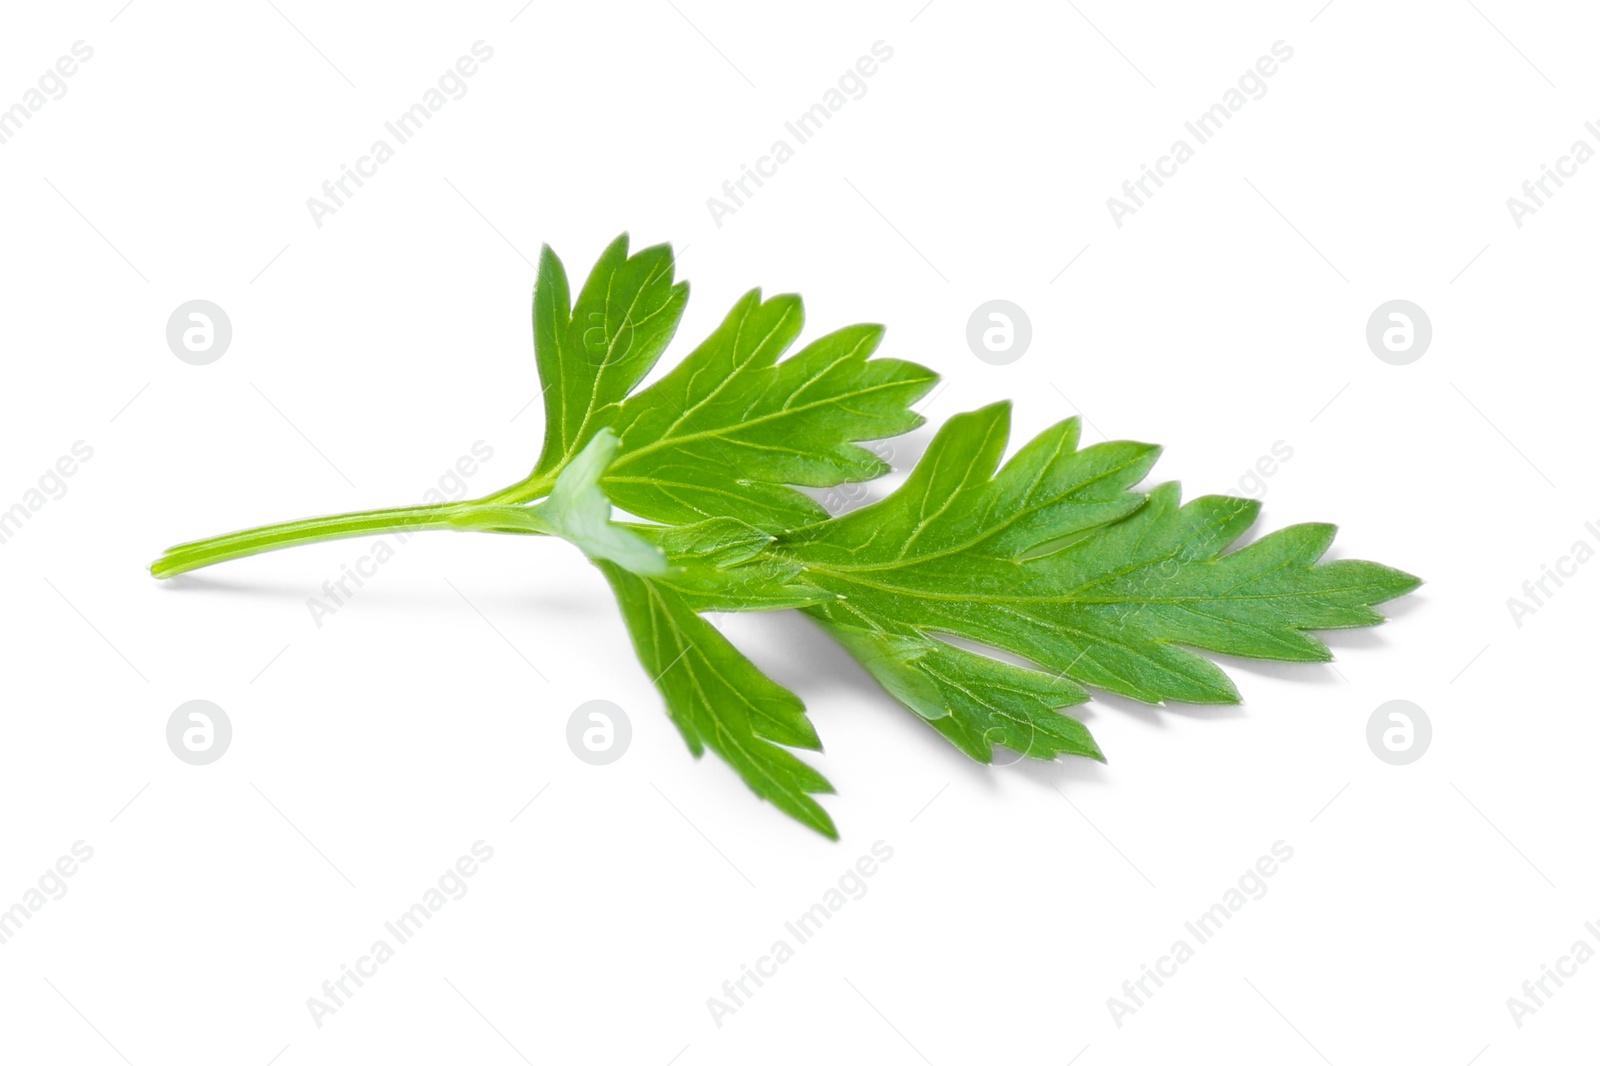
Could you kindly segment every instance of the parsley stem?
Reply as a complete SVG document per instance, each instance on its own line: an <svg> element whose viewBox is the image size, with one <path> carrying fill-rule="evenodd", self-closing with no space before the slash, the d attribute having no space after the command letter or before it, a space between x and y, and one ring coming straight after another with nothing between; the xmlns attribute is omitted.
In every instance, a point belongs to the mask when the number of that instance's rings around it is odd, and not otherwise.
<svg viewBox="0 0 1600 1066"><path fill-rule="evenodd" d="M149 567L156 578L166 578L214 564L289 547L337 539L385 533L446 529L530 533L533 529L500 527L482 522L483 508L502 508L507 504L527 503L548 495L553 479L531 477L498 492L477 499L345 513L260 526L172 546Z"/></svg>
<svg viewBox="0 0 1600 1066"><path fill-rule="evenodd" d="M460 504L435 504L349 513L273 524L216 536L172 547L150 566L151 573L159 579L222 562L292 546L376 533L451 527L446 516Z"/></svg>

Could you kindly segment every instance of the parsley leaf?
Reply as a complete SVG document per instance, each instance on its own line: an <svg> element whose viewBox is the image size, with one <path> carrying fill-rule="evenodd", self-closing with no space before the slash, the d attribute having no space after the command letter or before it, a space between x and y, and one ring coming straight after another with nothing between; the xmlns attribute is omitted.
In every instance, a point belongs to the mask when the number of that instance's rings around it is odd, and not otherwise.
<svg viewBox="0 0 1600 1066"><path fill-rule="evenodd" d="M807 609L892 693L979 761L988 761L990 742L1045 759L1062 752L1099 756L1082 728L1062 723L1052 710L1084 701L1090 687L1148 702L1234 703L1240 695L1221 669L1189 648L1251 658L1307 662L1328 661L1332 653L1307 630L1369 626L1384 620L1372 607L1417 588L1418 578L1377 564L1352 560L1318 564L1335 535L1331 524L1304 524L1281 529L1240 550L1224 553L1253 523L1260 505L1252 500L1207 495L1180 507L1178 484L1165 483L1146 495L1131 490L1157 457L1152 446L1113 441L1077 451L1078 421L1072 418L1040 434L996 473L1007 439L1010 405L998 404L950 419L900 490L847 516L778 538L774 551L802 567L806 580L836 597ZM942 633L1024 657L1039 669L1020 668L939 642Z"/></svg>
<svg viewBox="0 0 1600 1066"><path fill-rule="evenodd" d="M923 423L909 407L935 383L936 375L913 363L874 357L883 327L862 324L828 333L786 357L803 328L800 298L747 292L715 331L673 369L641 388L678 328L688 295L665 244L629 254L626 234L609 245L573 302L564 267L548 246L540 255L532 329L546 417L541 455L527 478L483 498L285 522L177 545L151 565L157 578L296 544L396 530L445 529L562 537L594 561L613 590L641 663L694 756L712 749L759 795L810 828L836 839L833 821L813 797L832 786L790 749L821 750L800 698L766 676L701 615L706 612L800 609L817 621L893 695L970 757L988 763L997 745L1040 760L1065 754L1104 758L1084 724L1063 712L1100 690L1148 702L1236 703L1239 691L1201 651L1281 661L1326 661L1330 650L1310 631L1378 624L1376 605L1413 590L1419 579L1372 562L1320 561L1335 535L1331 524L1294 525L1230 551L1258 516L1255 501L1208 495L1183 505L1175 482L1138 490L1160 451L1152 445L1114 441L1079 449L1079 421L1070 418L1041 433L1004 463L1011 409L1000 403L949 419L901 487L876 503L835 519L800 489L873 479L889 469L859 442L896 436ZM964 645L975 645L1021 660L1021 666ZM617 522L614 506L639 521Z"/></svg>
<svg viewBox="0 0 1600 1066"><path fill-rule="evenodd" d="M924 420L908 408L938 380L928 369L904 361L871 358L885 331L878 325L851 326L820 337L780 363L779 359L800 333L803 317L800 297L785 294L763 301L758 289L743 296L716 331L668 375L622 404L613 423L623 442L623 450L604 483L606 491L622 510L654 521L680 523L721 516L738 518L762 529L777 531L828 518L826 511L810 497L788 486L827 487L879 477L890 469L880 457L852 442L892 437L918 427Z"/></svg>
<svg viewBox="0 0 1600 1066"><path fill-rule="evenodd" d="M781 746L820 750L821 744L799 698L766 676L697 613L685 597L670 587L607 562L598 564L612 587L641 663L662 695L670 717L697 758L709 746L734 769L755 793L825 836L838 839L833 821L809 794L835 791L822 775Z"/></svg>
<svg viewBox="0 0 1600 1066"><path fill-rule="evenodd" d="M545 384L545 443L534 472L538 476L556 473L575 456L612 407L626 397L655 364L675 332L687 301L687 283L673 284L674 259L669 245L656 245L629 257L626 233L607 246L579 294L576 306L571 304L565 269L548 245L542 249L534 295L534 347L539 376Z"/></svg>
<svg viewBox="0 0 1600 1066"><path fill-rule="evenodd" d="M659 381L628 396L656 362L681 318L688 287L672 284L673 260L667 246L654 246L629 257L625 235L608 247L571 308L564 266L548 247L542 251L534 302L534 337L540 376L545 382L546 438L543 453L529 478L490 497L498 502L521 503L540 498L592 432L611 426L622 442L601 486L618 508L649 521L678 524L726 516L774 532L828 518L820 504L792 486L825 487L882 476L890 469L882 459L854 442L897 436L924 423L909 407L932 387L938 376L920 366L899 360L871 358L885 332L880 325L856 325L823 336L779 362L803 328L803 308L799 296L782 295L763 300L759 288L744 294L716 331Z"/></svg>

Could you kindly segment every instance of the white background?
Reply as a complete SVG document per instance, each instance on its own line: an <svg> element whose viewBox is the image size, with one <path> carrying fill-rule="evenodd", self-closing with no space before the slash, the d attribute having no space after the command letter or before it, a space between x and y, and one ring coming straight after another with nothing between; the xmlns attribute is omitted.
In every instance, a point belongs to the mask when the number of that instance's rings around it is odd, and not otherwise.
<svg viewBox="0 0 1600 1066"><path fill-rule="evenodd" d="M1518 627L1505 601L1593 532L1594 246L1600 164L1587 166L1519 229L1505 203L1600 118L1594 14L1583 5L1335 0L1330 4L889 3L364 4L103 2L8 7L0 48L0 107L15 103L79 39L95 54L0 150L6 371L0 510L81 439L94 455L0 550L5 658L0 907L15 903L80 839L94 856L0 951L0 1058L70 1063L606 1062L1024 1062L1533 1063L1592 1056L1600 964L1586 965L1518 1028L1505 1003L1600 920L1600 865L1595 855L1593 636L1600 564L1584 567ZM1336 556L1378 559L1428 579L1383 628L1332 635L1333 666L1227 665L1246 697L1241 708L1148 708L1106 699L1081 708L1111 763L989 768L969 763L795 615L718 620L764 669L802 696L823 738L841 842L831 844L757 801L715 757L694 761L660 710L598 573L560 542L431 534L416 539L319 629L305 601L366 549L354 540L265 556L162 585L143 568L166 544L261 522L418 500L479 439L494 449L471 491L515 481L532 463L541 431L529 330L530 261L548 241L578 276L624 228L637 244L672 241L694 290L668 367L750 286L805 294L811 333L865 320L890 326L882 354L924 362L951 384L922 407L933 424L992 399L1015 397L1018 436L1081 411L1087 439L1155 439L1189 495L1229 491L1280 440L1294 453L1265 483L1263 526L1338 521ZM495 850L468 887L319 1029L305 1005L479 839ZM1139 213L1114 226L1105 203L1281 39L1294 57ZM319 229L305 204L480 39L495 52L454 100ZM781 172L718 228L705 204L880 39L894 56ZM894 855L825 929L719 1028L706 1004L880 839ZM1106 1005L1280 839L1294 855L1212 942L1118 1027ZM582 764L564 742L567 716L588 699L613 700L633 721L632 748L609 768ZM218 763L193 768L167 750L164 728L176 705L199 697L226 708L235 737ZM991 367L967 350L966 317L991 297L1026 308L1034 341L1019 362ZM1433 346L1408 367L1379 362L1363 337L1372 309L1402 297L1432 317ZM163 335L173 308L201 297L227 310L235 338L212 366L180 363ZM1435 734L1423 759L1394 768L1367 749L1367 718L1391 698L1424 707Z"/></svg>

